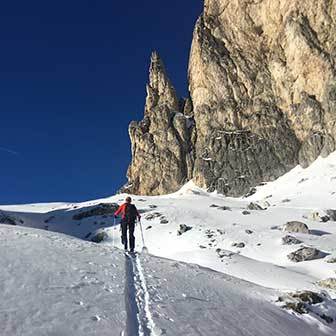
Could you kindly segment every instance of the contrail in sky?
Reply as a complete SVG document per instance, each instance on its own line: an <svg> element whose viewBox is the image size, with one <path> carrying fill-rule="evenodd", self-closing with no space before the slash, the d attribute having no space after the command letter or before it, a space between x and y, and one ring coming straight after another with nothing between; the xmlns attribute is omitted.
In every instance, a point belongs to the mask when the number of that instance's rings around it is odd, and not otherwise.
<svg viewBox="0 0 336 336"><path fill-rule="evenodd" d="M10 149L4 147L0 147L0 151L3 151L17 156L20 155L19 153Z"/></svg>

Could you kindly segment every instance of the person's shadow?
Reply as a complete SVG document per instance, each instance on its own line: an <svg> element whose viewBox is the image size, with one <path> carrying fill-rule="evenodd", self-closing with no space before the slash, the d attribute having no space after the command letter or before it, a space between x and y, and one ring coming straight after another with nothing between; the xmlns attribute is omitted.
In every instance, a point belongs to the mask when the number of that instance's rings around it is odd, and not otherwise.
<svg viewBox="0 0 336 336"><path fill-rule="evenodd" d="M125 254L125 288L124 292L125 300L125 304L127 317L126 322L125 336L139 336L139 324L137 316L139 312L136 299L136 290L134 282L134 269L132 260L129 256Z"/></svg>

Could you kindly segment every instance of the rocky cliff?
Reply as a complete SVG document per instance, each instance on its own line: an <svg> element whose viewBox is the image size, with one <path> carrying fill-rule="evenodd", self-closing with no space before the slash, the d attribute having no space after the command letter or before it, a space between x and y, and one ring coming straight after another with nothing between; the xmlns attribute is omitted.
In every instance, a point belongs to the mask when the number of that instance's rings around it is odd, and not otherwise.
<svg viewBox="0 0 336 336"><path fill-rule="evenodd" d="M149 81L147 88L147 95L144 114L144 119L140 122L131 122L129 132L132 144L132 162L128 170L129 185L126 190L133 193L153 195L176 191L180 186L193 177L194 157L193 145L195 134L194 121L191 112L190 100L179 101L174 88L167 75L163 64L158 54L154 52L151 58Z"/></svg>
<svg viewBox="0 0 336 336"><path fill-rule="evenodd" d="M130 192L144 194L160 194L174 191L191 178L199 186L233 196L243 195L261 182L273 180L298 164L307 167L320 155L325 156L335 150L336 128L336 0L254 0L205 0L204 11L195 26L190 56L189 77L190 99L180 102L156 52L152 56L144 120L130 125L133 159L128 172Z"/></svg>

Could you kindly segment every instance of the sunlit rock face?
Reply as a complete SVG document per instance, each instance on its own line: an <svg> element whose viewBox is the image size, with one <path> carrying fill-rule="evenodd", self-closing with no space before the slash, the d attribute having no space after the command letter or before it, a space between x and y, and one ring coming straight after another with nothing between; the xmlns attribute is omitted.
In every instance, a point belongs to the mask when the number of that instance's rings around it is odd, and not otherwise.
<svg viewBox="0 0 336 336"><path fill-rule="evenodd" d="M158 54L153 52L151 59L148 88L144 115L144 119L140 122L132 122L129 127L129 132L132 144L132 162L128 170L129 185L125 187L125 191L137 194L157 195L176 191L182 185L192 177L194 151L191 144L194 137L194 122L192 116L191 100L180 101L166 73L163 63Z"/></svg>
<svg viewBox="0 0 336 336"><path fill-rule="evenodd" d="M194 31L189 64L189 87L191 99L180 102L157 54L152 56L144 119L141 123L132 123L130 127L133 159L128 172L130 191L141 194L161 194L175 191L186 181L192 178L196 184L209 190L216 190L226 195L241 196L260 183L277 178L298 164L307 167L320 155L325 156L335 150L336 90L336 19L336 0L294 0L290 1L274 0L205 0L204 11L198 20Z"/></svg>

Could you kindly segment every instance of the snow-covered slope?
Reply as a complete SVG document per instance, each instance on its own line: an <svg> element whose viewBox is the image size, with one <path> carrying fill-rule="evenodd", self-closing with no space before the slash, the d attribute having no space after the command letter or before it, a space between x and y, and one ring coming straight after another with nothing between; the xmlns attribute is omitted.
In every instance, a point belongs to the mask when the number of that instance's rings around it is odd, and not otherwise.
<svg viewBox="0 0 336 336"><path fill-rule="evenodd" d="M336 277L336 263L327 262L336 257L336 222L330 220L322 223L326 210L336 208L336 152L325 159L319 159L307 169L297 168L275 181L258 187L256 193L247 198L238 199L228 198L214 193L210 194L196 187L190 182L175 194L155 197L134 197L135 203L143 214L142 219L146 244L151 254L183 262L197 264L251 283L258 288L263 287L273 289L263 298L270 302L274 291L312 290L318 292L324 289L331 297L336 298L336 292L318 286L317 281ZM121 248L119 227L115 226L112 215L92 216L77 220L73 216L95 208L99 203L121 203L126 195L117 195L109 198L77 204L64 203L0 206L4 213L15 219L20 226L43 229L63 233L89 241L97 232L104 231L107 236L105 243L95 248L110 249L112 255L119 254L112 247ZM290 234L303 242L297 245L282 245L282 238L287 234L280 229L287 221L301 221L308 225L311 234ZM324 253L326 257L298 263L291 262L286 255L297 250L302 246L314 247ZM266 210L246 210L251 201L258 204ZM189 226L190 230L177 236L178 230L182 224ZM139 225L136 234L138 251L142 247ZM164 269L158 268L159 278L163 277ZM91 243L81 242L85 246L95 249ZM172 289L177 293L181 292L175 283ZM245 282L237 280L238 287L244 286ZM170 262L155 259L157 264ZM335 328L335 323L331 323L328 328ZM212 287L212 280L205 286ZM183 276L181 272L176 272L176 276ZM170 314L178 311L171 308Z"/></svg>
<svg viewBox="0 0 336 336"><path fill-rule="evenodd" d="M321 322L308 316L303 319L291 314L268 302L275 299L277 292L197 266L161 259L146 255L133 258L107 244L97 245L59 234L29 228L2 226L0 232L1 271L0 276L1 291L0 312L1 335L39 336L56 335L88 336L93 335L215 335L239 336L243 335L274 336L293 335L333 335L334 330Z"/></svg>

